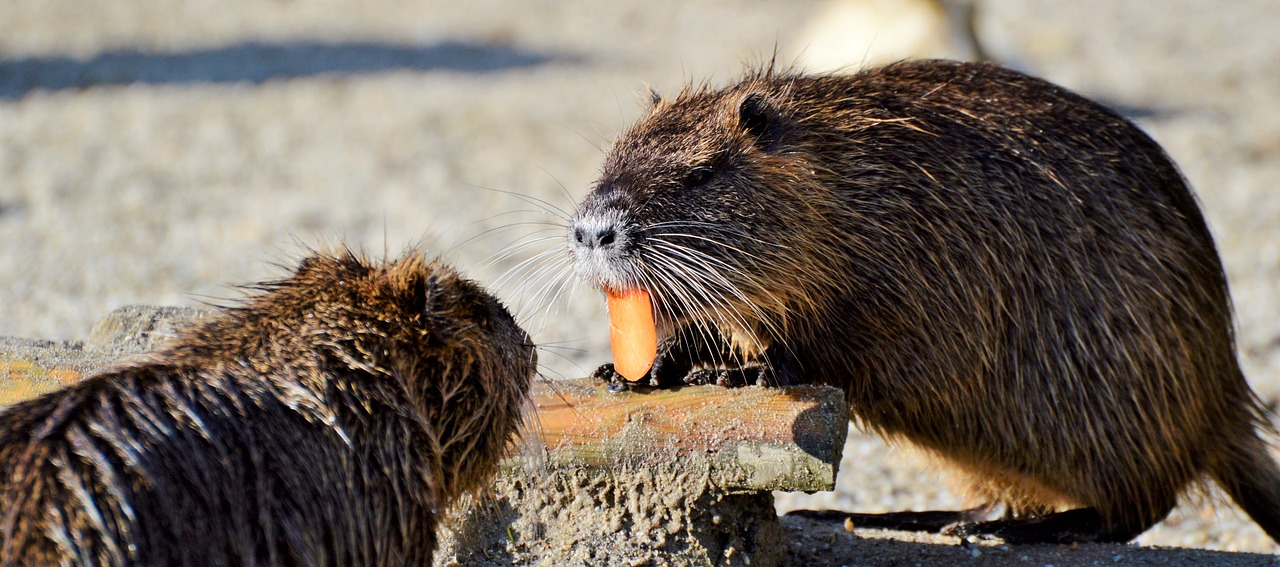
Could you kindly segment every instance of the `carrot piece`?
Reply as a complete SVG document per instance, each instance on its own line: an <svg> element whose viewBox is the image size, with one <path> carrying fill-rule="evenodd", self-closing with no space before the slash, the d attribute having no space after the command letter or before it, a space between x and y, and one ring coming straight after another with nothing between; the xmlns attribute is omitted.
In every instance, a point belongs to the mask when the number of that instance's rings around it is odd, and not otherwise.
<svg viewBox="0 0 1280 567"><path fill-rule="evenodd" d="M608 293L608 308L610 320L610 338L615 370L627 380L636 381L644 377L653 364L657 351L656 326L649 292L642 290L634 289Z"/></svg>

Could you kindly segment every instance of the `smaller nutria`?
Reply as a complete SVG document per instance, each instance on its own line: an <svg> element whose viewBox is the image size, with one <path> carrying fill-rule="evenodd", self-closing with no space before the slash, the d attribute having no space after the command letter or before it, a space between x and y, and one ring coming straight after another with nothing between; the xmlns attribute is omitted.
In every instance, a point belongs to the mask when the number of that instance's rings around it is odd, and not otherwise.
<svg viewBox="0 0 1280 567"><path fill-rule="evenodd" d="M1274 539L1280 540L1280 476L1261 435L1270 424L1237 364L1227 277L1192 192L1162 148L1126 119L1064 88L993 65L910 60L845 76L807 76L768 67L722 89L688 88L672 100L656 99L650 112L619 138L605 160L601 178L573 217L567 244L578 275L599 289L649 291L661 344L648 378L657 385L693 380L831 383L846 390L853 420L873 431L922 446L973 479L974 494L988 504L965 512L894 516L925 528L963 520L956 533L1000 535L1010 542L1128 541L1165 517L1188 487L1205 478L1215 480Z"/></svg>
<svg viewBox="0 0 1280 567"><path fill-rule="evenodd" d="M0 565L107 564L429 565L439 516L461 494L479 488L493 473L521 419L536 362L532 344L498 300L445 265L414 252L380 266L347 251L307 258L290 278L253 287L262 293L180 334L174 343L143 362L89 378L67 389L10 407L0 418Z"/></svg>

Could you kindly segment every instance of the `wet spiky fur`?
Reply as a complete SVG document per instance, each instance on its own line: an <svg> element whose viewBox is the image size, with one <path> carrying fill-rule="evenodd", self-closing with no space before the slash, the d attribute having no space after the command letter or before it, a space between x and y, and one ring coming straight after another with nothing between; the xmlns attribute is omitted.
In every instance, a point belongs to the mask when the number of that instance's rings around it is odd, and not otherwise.
<svg viewBox="0 0 1280 567"><path fill-rule="evenodd" d="M651 292L665 344L652 376L673 369L759 362L773 383L800 381L834 384L847 390L853 419L867 428L927 448L972 477L976 494L1025 516L1066 508L1095 507L1105 525L1103 539L1129 540L1166 516L1189 485L1206 477L1216 480L1273 538L1280 539L1280 478L1259 434L1267 422L1237 363L1227 282L1209 231L1190 189L1163 150L1131 123L1102 107L1054 85L988 64L914 60L844 76L806 76L768 67L722 89L689 88L671 100L662 100L615 142L595 190L582 202L569 233L577 275L601 288L643 287Z"/></svg>
<svg viewBox="0 0 1280 567"><path fill-rule="evenodd" d="M0 418L0 565L107 564L429 565L439 515L461 494L479 488L493 472L521 418L535 362L529 339L497 300L441 263L412 252L393 262L375 264L349 252L308 257L290 278L258 286L259 295L186 332L151 360L87 379L69 389L11 407Z"/></svg>

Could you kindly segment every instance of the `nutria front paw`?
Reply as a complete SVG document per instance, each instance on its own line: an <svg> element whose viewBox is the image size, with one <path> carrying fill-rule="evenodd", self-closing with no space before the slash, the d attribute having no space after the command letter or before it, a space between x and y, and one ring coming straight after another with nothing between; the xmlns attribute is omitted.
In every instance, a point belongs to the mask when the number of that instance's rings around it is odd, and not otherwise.
<svg viewBox="0 0 1280 567"><path fill-rule="evenodd" d="M724 386L728 385L731 379L729 375L730 371L719 369L699 369L689 372L683 379L684 383L690 385L715 385Z"/></svg>
<svg viewBox="0 0 1280 567"><path fill-rule="evenodd" d="M770 373L767 367L763 365L750 365L745 367L730 369L699 369L690 371L683 379L685 384L694 385L715 385L725 387L740 387L754 385L767 385L771 383L769 379Z"/></svg>
<svg viewBox="0 0 1280 567"><path fill-rule="evenodd" d="M606 390L612 393L619 393L628 391L630 388L628 381L616 371L613 363L606 363L597 368L591 375L593 383L606 385Z"/></svg>

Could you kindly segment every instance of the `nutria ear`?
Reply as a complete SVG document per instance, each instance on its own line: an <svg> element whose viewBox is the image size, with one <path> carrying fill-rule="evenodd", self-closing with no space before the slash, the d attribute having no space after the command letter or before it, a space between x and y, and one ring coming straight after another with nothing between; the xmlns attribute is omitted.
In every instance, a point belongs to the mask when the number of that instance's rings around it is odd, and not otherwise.
<svg viewBox="0 0 1280 567"><path fill-rule="evenodd" d="M314 256L309 256L299 261L295 273L297 276L316 269L320 262L318 257Z"/></svg>
<svg viewBox="0 0 1280 567"><path fill-rule="evenodd" d="M429 303L436 283L433 275L426 279L420 275L414 275L408 283L407 295L409 312L423 312L429 310Z"/></svg>
<svg viewBox="0 0 1280 567"><path fill-rule="evenodd" d="M436 274L432 274L426 277L415 277L410 291L411 295L412 308L416 311L429 313L441 310L442 290Z"/></svg>
<svg viewBox="0 0 1280 567"><path fill-rule="evenodd" d="M744 130L754 139L757 146L766 151L772 151L780 141L782 134L782 125L781 118L776 108L767 101L765 93L750 93L741 101L739 108L739 125Z"/></svg>
<svg viewBox="0 0 1280 567"><path fill-rule="evenodd" d="M662 102L663 98L660 92L650 86L647 91L648 99L648 110L652 110L658 106Z"/></svg>
<svg viewBox="0 0 1280 567"><path fill-rule="evenodd" d="M298 278L322 278L334 271L336 267L340 266L340 262L336 259L327 255L313 252L312 254L300 260L295 268L293 277Z"/></svg>

